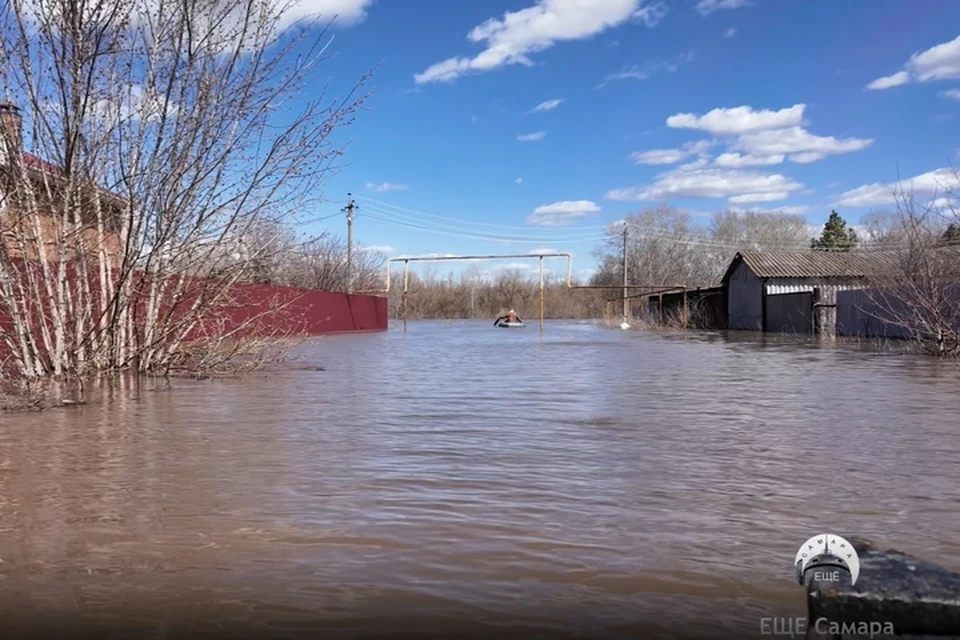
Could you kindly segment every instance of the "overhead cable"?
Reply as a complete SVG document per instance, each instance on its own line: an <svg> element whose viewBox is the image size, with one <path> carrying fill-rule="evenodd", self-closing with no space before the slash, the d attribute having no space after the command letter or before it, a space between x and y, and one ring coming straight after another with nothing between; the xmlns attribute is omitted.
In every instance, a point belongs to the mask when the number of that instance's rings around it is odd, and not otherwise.
<svg viewBox="0 0 960 640"><path fill-rule="evenodd" d="M469 234L494 235L492 232L475 229L465 229L442 223L421 220L391 211L387 211L375 206L368 206L366 211L372 211L390 219L413 224L422 225L431 229L444 229L450 231ZM556 235L542 238L543 243L565 239L576 240L588 234L593 235L600 235L596 230L583 230L579 228L563 229L563 235ZM530 235L520 236L520 237L532 239L541 239ZM538 230L527 228L528 233L538 232ZM520 234L508 234L512 236L517 236Z"/></svg>
<svg viewBox="0 0 960 640"><path fill-rule="evenodd" d="M498 224L467 220L462 218L457 218L439 215L397 206L370 198L360 196L356 196L359 200L368 202L381 208L398 211L434 219L444 220L461 224L478 226L508 230L518 230L529 231L530 227L511 226ZM596 225L577 227L578 230L605 230L610 226L605 224L603 225ZM540 228L546 231L551 230L551 227L545 226ZM555 230L561 232L569 230L565 229L556 228Z"/></svg>
<svg viewBox="0 0 960 640"><path fill-rule="evenodd" d="M384 214L367 208L365 217L396 226L444 235L474 239L517 244L569 244L587 242L594 242L602 240L606 237L598 235L590 236L583 236L576 238L544 238L514 237L498 235L466 232L442 228L435 225L416 224L408 221L395 219L388 213Z"/></svg>

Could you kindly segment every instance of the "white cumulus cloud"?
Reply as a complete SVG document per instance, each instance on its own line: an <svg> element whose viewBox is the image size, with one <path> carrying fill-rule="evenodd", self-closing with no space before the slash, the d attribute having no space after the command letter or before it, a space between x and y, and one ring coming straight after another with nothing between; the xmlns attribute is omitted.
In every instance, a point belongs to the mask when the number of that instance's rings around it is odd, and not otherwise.
<svg viewBox="0 0 960 640"><path fill-rule="evenodd" d="M773 111L768 109L756 110L748 106L742 106L730 108L716 108L702 115L691 113L679 113L667 118L666 123L669 128L695 129L722 136L738 135L773 129L778 129L802 124L805 104L797 104L791 107Z"/></svg>
<svg viewBox="0 0 960 640"><path fill-rule="evenodd" d="M684 64L691 62L696 54L696 50L689 50L674 58L657 58L649 60L641 65L634 65L624 68L618 72L608 74L598 88L605 86L609 83L624 80L646 80L658 73L674 73Z"/></svg>
<svg viewBox="0 0 960 640"><path fill-rule="evenodd" d="M882 90L903 85L909 82L910 78L909 73L905 71L901 71L888 76L878 78L867 85L867 89L874 90Z"/></svg>
<svg viewBox="0 0 960 640"><path fill-rule="evenodd" d="M924 51L914 53L907 62L902 70L894 74L876 79L867 85L867 89L878 90L883 90L913 82L926 82L960 78L960 36L952 40L936 45Z"/></svg>
<svg viewBox="0 0 960 640"><path fill-rule="evenodd" d="M667 127L702 131L716 136L715 140L690 143L675 149L658 149L631 155L632 161L644 164L672 164L699 154L698 159L658 175L651 184L612 190L605 195L607 199L622 201L654 201L671 199L724 198L731 204L748 205L783 201L803 188L802 184L780 173L765 173L752 168L778 165L788 160L797 163L810 163L829 156L862 150L872 144L873 139L843 138L816 135L803 128L805 104L798 104L778 110L758 109L747 106L714 109L704 114L680 113L667 118ZM717 143L726 145L726 150L711 161L705 153L710 146Z"/></svg>
<svg viewBox="0 0 960 640"><path fill-rule="evenodd" d="M923 199L933 199L937 196L949 191L956 192L960 187L960 178L954 169L946 168L940 168L903 181L899 185L895 183L875 183L866 185L847 191L840 195L836 202L836 206L863 207L890 205L896 203L897 198L895 194L901 191L906 194L911 194L922 203Z"/></svg>
<svg viewBox="0 0 960 640"><path fill-rule="evenodd" d="M380 253L386 255L391 255L396 253L397 249L391 246L383 245L370 245L366 246L361 246L358 248L362 251L373 253Z"/></svg>
<svg viewBox="0 0 960 640"><path fill-rule="evenodd" d="M870 146L874 140L869 138L842 138L815 135L803 127L806 104L797 104L790 107L777 110L764 109L756 110L748 106L714 109L704 114L680 113L667 118L666 125L671 128L700 130L720 137L735 138L730 144L727 152L720 155L714 162L720 167L739 168L751 166L771 166L788 160L795 163L806 164L821 160L829 156L860 151Z"/></svg>
<svg viewBox="0 0 960 640"><path fill-rule="evenodd" d="M940 93L945 97L960 101L960 89L953 89L947 90Z"/></svg>
<svg viewBox="0 0 960 640"><path fill-rule="evenodd" d="M454 258L459 257L455 254L449 253L428 253L424 254L404 254L396 257L401 259L404 258L430 258L437 259L450 258Z"/></svg>
<svg viewBox="0 0 960 640"><path fill-rule="evenodd" d="M754 157L786 155L791 161L799 163L810 163L829 156L853 152L865 149L872 144L873 140L853 138L839 139L832 136L816 136L797 125L782 129L761 131L741 136L733 148L747 153Z"/></svg>
<svg viewBox="0 0 960 640"><path fill-rule="evenodd" d="M587 200L577 201L560 201L547 205L538 206L527 219L527 224L543 226L567 226L577 219L592 213L598 213L602 210L595 202Z"/></svg>
<svg viewBox="0 0 960 640"><path fill-rule="evenodd" d="M699 0L695 8L701 15L706 16L720 10L731 10L746 7L751 5L750 0Z"/></svg>
<svg viewBox="0 0 960 640"><path fill-rule="evenodd" d="M550 111L555 109L566 100L562 99L553 99L542 102L532 109L531 112L541 112Z"/></svg>
<svg viewBox="0 0 960 640"><path fill-rule="evenodd" d="M291 7L295 17L299 18L318 15L328 19L336 16L336 22L344 24L355 24L365 19L368 11L374 0L300 0Z"/></svg>
<svg viewBox="0 0 960 640"><path fill-rule="evenodd" d="M606 198L617 201L654 201L671 199L704 198L726 198L732 203L765 202L785 199L795 191L802 189L803 185L781 174L770 174L711 166L700 160L660 174L649 185L612 190L606 194Z"/></svg>
<svg viewBox="0 0 960 640"><path fill-rule="evenodd" d="M788 198L790 194L786 191L776 191L770 192L751 193L733 196L728 199L731 204L745 204L749 203L779 201Z"/></svg>
<svg viewBox="0 0 960 640"><path fill-rule="evenodd" d="M770 214L793 215L801 215L805 214L809 211L809 207L805 205L795 205L793 206L785 206L773 208L760 208L752 207L746 208L732 207L728 210L738 213L753 213Z"/></svg>
<svg viewBox="0 0 960 640"><path fill-rule="evenodd" d="M366 182L365 187L370 190L377 192L386 192L405 191L409 189L408 185L385 182L382 183Z"/></svg>
<svg viewBox="0 0 960 640"><path fill-rule="evenodd" d="M116 95L108 99L102 99L95 102L92 110L96 118L105 121L116 121L141 120L147 122L158 120L165 115L169 118L175 117L179 111L179 106L172 103L166 105L162 95L152 95L139 84L130 84L124 89L119 89Z"/></svg>
<svg viewBox="0 0 960 640"><path fill-rule="evenodd" d="M784 162L785 156L781 154L777 154L765 156L755 156L748 154L744 154L733 152L726 152L721 154L714 159L714 164L721 167L734 168L739 168L761 166L771 166Z"/></svg>
<svg viewBox="0 0 960 640"><path fill-rule="evenodd" d="M515 181L516 185L517 183L518 185L523 183L523 178L516 178Z"/></svg>
<svg viewBox="0 0 960 640"><path fill-rule="evenodd" d="M731 38L737 33L737 29L735 27L731 27L725 32L724 37L727 38Z"/></svg>
<svg viewBox="0 0 960 640"><path fill-rule="evenodd" d="M510 262L508 263L501 263L494 266L493 269L497 271L526 271L538 268L538 265L524 262Z"/></svg>
<svg viewBox="0 0 960 640"><path fill-rule="evenodd" d="M640 152L635 152L629 155L629 159L637 164L646 165L664 165L675 164L696 155L701 154L708 150L711 146L711 142L707 140L704 140L685 144L678 148L672 148L656 149Z"/></svg>
<svg viewBox="0 0 960 640"><path fill-rule="evenodd" d="M526 142L539 141L545 138L547 132L543 131L536 132L527 134L521 134L517 136L517 140L521 142Z"/></svg>
<svg viewBox="0 0 960 640"><path fill-rule="evenodd" d="M415 83L450 82L465 74L492 71L507 65L532 65L531 55L548 49L560 42L586 39L632 20L654 27L667 12L665 3L636 0L538 0L535 4L519 10L505 12L501 18L491 18L471 30L468 36L469 42L485 45L484 50L472 57L452 57L432 65L414 76Z"/></svg>

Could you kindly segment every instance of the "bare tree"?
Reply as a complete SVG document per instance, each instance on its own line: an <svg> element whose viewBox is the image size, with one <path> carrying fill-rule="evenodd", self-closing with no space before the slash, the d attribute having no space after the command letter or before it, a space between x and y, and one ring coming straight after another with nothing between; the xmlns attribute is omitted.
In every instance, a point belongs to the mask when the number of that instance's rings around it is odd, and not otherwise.
<svg viewBox="0 0 960 640"><path fill-rule="evenodd" d="M524 273L518 269L506 269L500 273L494 281L493 288L496 303L505 310L518 305L518 302L525 302L522 296L528 282L525 281Z"/></svg>
<svg viewBox="0 0 960 640"><path fill-rule="evenodd" d="M912 193L901 190L897 192L897 225L890 235L897 241L889 245L890 264L888 269L872 279L872 289L868 291L867 314L895 328L903 336L917 343L928 353L939 356L960 355L960 247L950 241L949 231L960 222L960 200L956 191L947 186L946 192L925 205L918 205ZM955 172L953 184L960 184Z"/></svg>
<svg viewBox="0 0 960 640"><path fill-rule="evenodd" d="M715 273L722 274L737 251L805 251L809 249L809 239L806 219L801 215L794 215L772 212L738 211L727 211L714 214L708 230L708 250L711 257L712 268Z"/></svg>
<svg viewBox="0 0 960 640"><path fill-rule="evenodd" d="M905 227L902 223L900 214L896 211L872 211L860 218L860 226L862 230L862 243L864 247L872 249L894 248L903 243L905 239L902 233Z"/></svg>
<svg viewBox="0 0 960 640"><path fill-rule="evenodd" d="M628 217L628 269L630 282L635 284L705 286L716 284L736 252L770 250L809 251L809 240L806 222L803 216L769 212L743 211L727 211L716 213L707 225L699 225L691 215L667 206L659 206ZM601 244L597 252L600 268L594 279L595 284L619 285L622 281L622 227L614 224L608 232L609 238Z"/></svg>
<svg viewBox="0 0 960 640"><path fill-rule="evenodd" d="M270 283L301 288L331 291L347 291L349 272L346 241L340 236L325 233L319 237L300 242L290 235L281 251L273 256L269 269ZM380 252L367 249L355 250L352 257L353 280L356 291L372 291L380 289L384 286L382 274L386 257Z"/></svg>
<svg viewBox="0 0 960 640"><path fill-rule="evenodd" d="M627 268L631 284L668 285L693 282L708 283L712 276L708 263L708 257L701 249L706 238L704 230L696 225L688 213L666 206L659 206L627 217L626 222L628 231ZM609 238L595 251L600 264L598 272L593 280L595 284L619 285L622 281L622 226L613 224L608 232Z"/></svg>
<svg viewBox="0 0 960 640"><path fill-rule="evenodd" d="M319 92L326 39L311 23L290 23L291 4L259 0L8 0L0 10L2 93L23 111L7 106L3 119L5 148L0 176L5 196L4 240L0 245L0 312L12 327L2 335L16 374L28 378L124 369L164 372L178 363L199 334L208 342L229 340L231 336L200 329L216 323L216 310L231 303L235 283L259 279L272 243L244 259L237 259L237 239L272 222L280 223L304 206L343 151L330 138L336 130L350 124L361 100L355 88L337 100ZM32 154L20 147L26 139Z"/></svg>

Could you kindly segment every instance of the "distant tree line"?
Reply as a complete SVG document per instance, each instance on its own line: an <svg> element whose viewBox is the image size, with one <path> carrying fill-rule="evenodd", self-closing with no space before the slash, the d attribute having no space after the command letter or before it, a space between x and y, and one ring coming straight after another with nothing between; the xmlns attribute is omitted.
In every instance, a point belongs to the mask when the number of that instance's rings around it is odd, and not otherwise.
<svg viewBox="0 0 960 640"><path fill-rule="evenodd" d="M804 216L755 212L728 211L715 213L706 225L691 213L664 205L627 216L627 263L628 279L631 284L696 287L717 285L730 262L738 251L784 250L807 251L810 246L808 226ZM608 232L608 238L597 247L598 270L592 280L593 284L615 285L622 282L622 227L613 226Z"/></svg>

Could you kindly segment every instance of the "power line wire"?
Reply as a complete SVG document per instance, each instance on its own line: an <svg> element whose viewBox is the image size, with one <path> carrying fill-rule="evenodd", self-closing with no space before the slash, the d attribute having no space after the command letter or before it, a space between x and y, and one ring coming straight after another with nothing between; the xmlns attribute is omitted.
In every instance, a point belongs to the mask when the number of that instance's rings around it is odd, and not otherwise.
<svg viewBox="0 0 960 640"><path fill-rule="evenodd" d="M550 240L523 238L512 238L508 237L465 233L416 225L380 217L367 215L372 219L408 229L414 229L430 233L474 240L484 240L490 242L499 242L507 244L528 244L532 245L555 244L573 244L583 242L598 242L604 238L600 236L561 240L554 239Z"/></svg>
<svg viewBox="0 0 960 640"><path fill-rule="evenodd" d="M464 229L447 224L421 220L414 217L383 209L376 205L366 205L368 211L373 211L391 220L397 220L410 224L422 225L430 229L443 229L454 232L460 233L484 235L494 235L493 233L476 229ZM580 228L575 229L567 229L563 231L564 235L550 236L539 241L548 242L554 242L566 239L575 240L584 236L584 234ZM533 239L532 235L522 237ZM523 231L534 231L531 229L527 228ZM588 231L588 233L597 233L594 231ZM504 227L506 230L510 227Z"/></svg>
<svg viewBox="0 0 960 640"><path fill-rule="evenodd" d="M355 196L359 199L381 207L418 215L462 224L513 230L529 230L529 227L520 227L481 222L452 217L438 215L412 209L401 207L363 196ZM593 230L606 229L608 225L594 225L583 227L576 227L580 230ZM568 231L562 229L557 231Z"/></svg>
<svg viewBox="0 0 960 640"><path fill-rule="evenodd" d="M401 227L439 234L473 239L520 244L568 244L584 242L593 242L601 240L606 236L593 236L574 239L538 239L510 237L457 231L415 224L379 215L368 208L365 216L371 219Z"/></svg>
<svg viewBox="0 0 960 640"><path fill-rule="evenodd" d="M525 239L462 233L414 225L382 218L371 216L374 219L390 224L404 228L412 229L437 234L475 240L512 244L542 245L549 242L540 239ZM603 239L599 237L588 237L575 240L552 240L548 244L572 244L582 242L595 242Z"/></svg>

